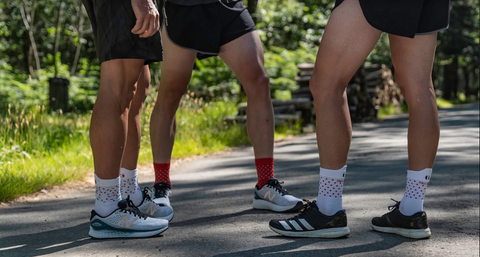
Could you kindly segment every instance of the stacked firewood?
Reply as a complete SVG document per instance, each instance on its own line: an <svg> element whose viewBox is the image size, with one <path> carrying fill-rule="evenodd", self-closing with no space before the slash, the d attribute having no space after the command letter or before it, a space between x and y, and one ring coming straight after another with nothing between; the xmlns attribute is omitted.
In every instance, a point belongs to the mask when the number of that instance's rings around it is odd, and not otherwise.
<svg viewBox="0 0 480 257"><path fill-rule="evenodd" d="M352 78L347 87L347 92L351 118L355 122L367 121L376 119L378 111L381 107L391 105L395 108L401 108L403 101L403 97L398 86L394 83L391 70L385 65L367 65L361 67ZM309 90L309 80L313 73L314 65L313 63L298 64L299 73L296 79L299 86L298 90L292 92L292 98L308 98L314 100Z"/></svg>
<svg viewBox="0 0 480 257"><path fill-rule="evenodd" d="M400 109L404 101L400 89L393 79L391 70L385 65L367 65L361 67L353 77L346 88L351 119L355 122L370 121L376 119L378 110L382 107L391 105L395 108ZM300 89L291 92L292 100L273 100L272 102L274 109L276 124L283 124L301 121L304 128L309 127L314 121L313 97L309 89L309 84L314 68L314 63L302 63L297 66L299 70L296 80ZM246 122L247 103L242 103L237 106L238 111L238 115L226 117L226 121L241 123Z"/></svg>

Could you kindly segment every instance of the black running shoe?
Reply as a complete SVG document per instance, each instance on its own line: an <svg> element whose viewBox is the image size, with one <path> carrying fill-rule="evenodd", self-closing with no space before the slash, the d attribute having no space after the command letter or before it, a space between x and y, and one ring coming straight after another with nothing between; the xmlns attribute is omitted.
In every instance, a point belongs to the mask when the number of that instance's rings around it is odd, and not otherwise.
<svg viewBox="0 0 480 257"><path fill-rule="evenodd" d="M329 238L337 238L349 236L350 231L347 225L347 219L345 211L341 210L331 216L327 216L321 213L318 208L315 201L306 203L299 214L291 218L280 220L271 220L269 224L270 228L275 232L281 235L291 237L306 237Z"/></svg>
<svg viewBox="0 0 480 257"><path fill-rule="evenodd" d="M427 216L425 212L418 212L410 216L406 216L400 213L399 209L400 201L396 201L391 199L396 202L395 205L389 206L388 208L390 212L386 213L381 217L376 217L372 219L372 228L377 231L387 233L391 233L403 236L404 237L418 239L425 238L429 238L431 234L427 221Z"/></svg>
<svg viewBox="0 0 480 257"><path fill-rule="evenodd" d="M167 206L171 206L169 198L171 194L171 188L169 184L165 182L159 182L154 185L154 190L153 201L158 204L162 204Z"/></svg>

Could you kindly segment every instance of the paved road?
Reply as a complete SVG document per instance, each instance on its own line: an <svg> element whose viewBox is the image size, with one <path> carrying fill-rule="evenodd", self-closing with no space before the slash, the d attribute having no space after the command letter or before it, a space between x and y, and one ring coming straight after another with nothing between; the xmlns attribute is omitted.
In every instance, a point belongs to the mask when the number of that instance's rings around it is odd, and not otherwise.
<svg viewBox="0 0 480 257"><path fill-rule="evenodd" d="M278 236L268 229L268 220L286 215L251 209L256 173L251 159L252 153L250 148L239 149L232 152L198 159L176 167L172 179L174 186L172 201L175 212L175 218L169 230L159 237L148 239L122 240L92 240L87 237L89 212L93 205L93 189L79 191L74 198L18 204L0 209L0 256L188 256L256 256L260 255L277 256L479 256L479 105L472 105L441 111L442 130L440 147L432 179L428 189L425 207L428 213L433 234L431 239L416 241L392 235L375 233L369 227L371 217L382 214L391 203L390 198L402 199L407 168L406 137L407 118L403 116L376 123L355 124L353 141L344 193L344 206L347 210L351 232L350 238L333 240L311 239L293 239ZM315 199L318 185L318 160L314 134L306 136L276 145L276 175L285 182L288 189L300 197ZM145 186L153 182L143 180Z"/></svg>

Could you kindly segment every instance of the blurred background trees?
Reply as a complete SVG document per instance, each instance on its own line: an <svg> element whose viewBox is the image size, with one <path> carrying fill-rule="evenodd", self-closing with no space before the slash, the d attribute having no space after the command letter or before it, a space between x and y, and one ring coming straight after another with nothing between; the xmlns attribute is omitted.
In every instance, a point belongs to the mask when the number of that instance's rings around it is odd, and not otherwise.
<svg viewBox="0 0 480 257"><path fill-rule="evenodd" d="M88 18L80 0L14 0L0 1L0 110L5 110L7 103L21 103L27 105L45 104L47 79L56 75L72 79L70 105L76 111L86 111L91 109L95 96L99 71L99 64L96 56L92 31ZM266 65L272 80L272 91L276 97L288 97L288 91L295 88L296 63L314 61L316 50L332 8L334 0L248 0L247 5L255 18L266 53ZM452 8L450 28L440 34L433 78L436 88L442 97L449 100L472 98L478 98L479 70L479 3L474 0L452 0ZM234 99L240 91L238 82L229 70L221 61L214 59L198 61L191 84L191 90L208 100L219 99L223 100ZM384 35L368 59L369 62L391 65L387 39ZM159 63L152 66L153 84L157 84L160 78ZM29 90L38 91L37 93L26 92Z"/></svg>

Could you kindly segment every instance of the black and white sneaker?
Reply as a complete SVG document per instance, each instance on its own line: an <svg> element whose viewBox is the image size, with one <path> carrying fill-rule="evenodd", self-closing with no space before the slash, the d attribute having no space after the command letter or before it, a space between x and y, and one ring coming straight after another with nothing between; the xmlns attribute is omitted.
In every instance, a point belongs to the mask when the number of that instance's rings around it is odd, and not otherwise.
<svg viewBox="0 0 480 257"><path fill-rule="evenodd" d="M128 197L117 204L119 208L107 216L103 217L99 215L93 209L91 213L89 235L93 238L134 238L149 237L157 235L168 229L169 222L167 220L163 219L150 218L139 210Z"/></svg>
<svg viewBox="0 0 480 257"><path fill-rule="evenodd" d="M152 198L154 202L158 204L162 204L167 206L171 206L170 202L169 197L171 194L171 188L169 184L165 182L160 182L154 185L154 194Z"/></svg>
<svg viewBox="0 0 480 257"><path fill-rule="evenodd" d="M277 212L298 212L302 208L304 203L301 199L297 198L292 195L285 189L280 185L284 182L280 182L275 178L271 178L262 188L258 188L258 185L255 186L254 199L252 204L254 209L258 209L269 210Z"/></svg>
<svg viewBox="0 0 480 257"><path fill-rule="evenodd" d="M350 231L347 225L347 218L344 210L339 211L335 214L331 216L324 215L320 212L315 201L306 204L300 212L299 214L291 218L276 220L271 220L269 224L270 228L275 232L281 235L291 237L305 237L328 238L337 238L349 236Z"/></svg>
<svg viewBox="0 0 480 257"><path fill-rule="evenodd" d="M388 208L390 212L386 213L381 217L376 217L372 219L372 228L376 231L387 233L391 233L403 236L404 237L417 239L428 238L431 236L431 232L428 226L427 220L427 216L425 212L418 212L410 216L406 216L399 212L400 201L396 201L391 199L396 202L395 205L389 206Z"/></svg>

